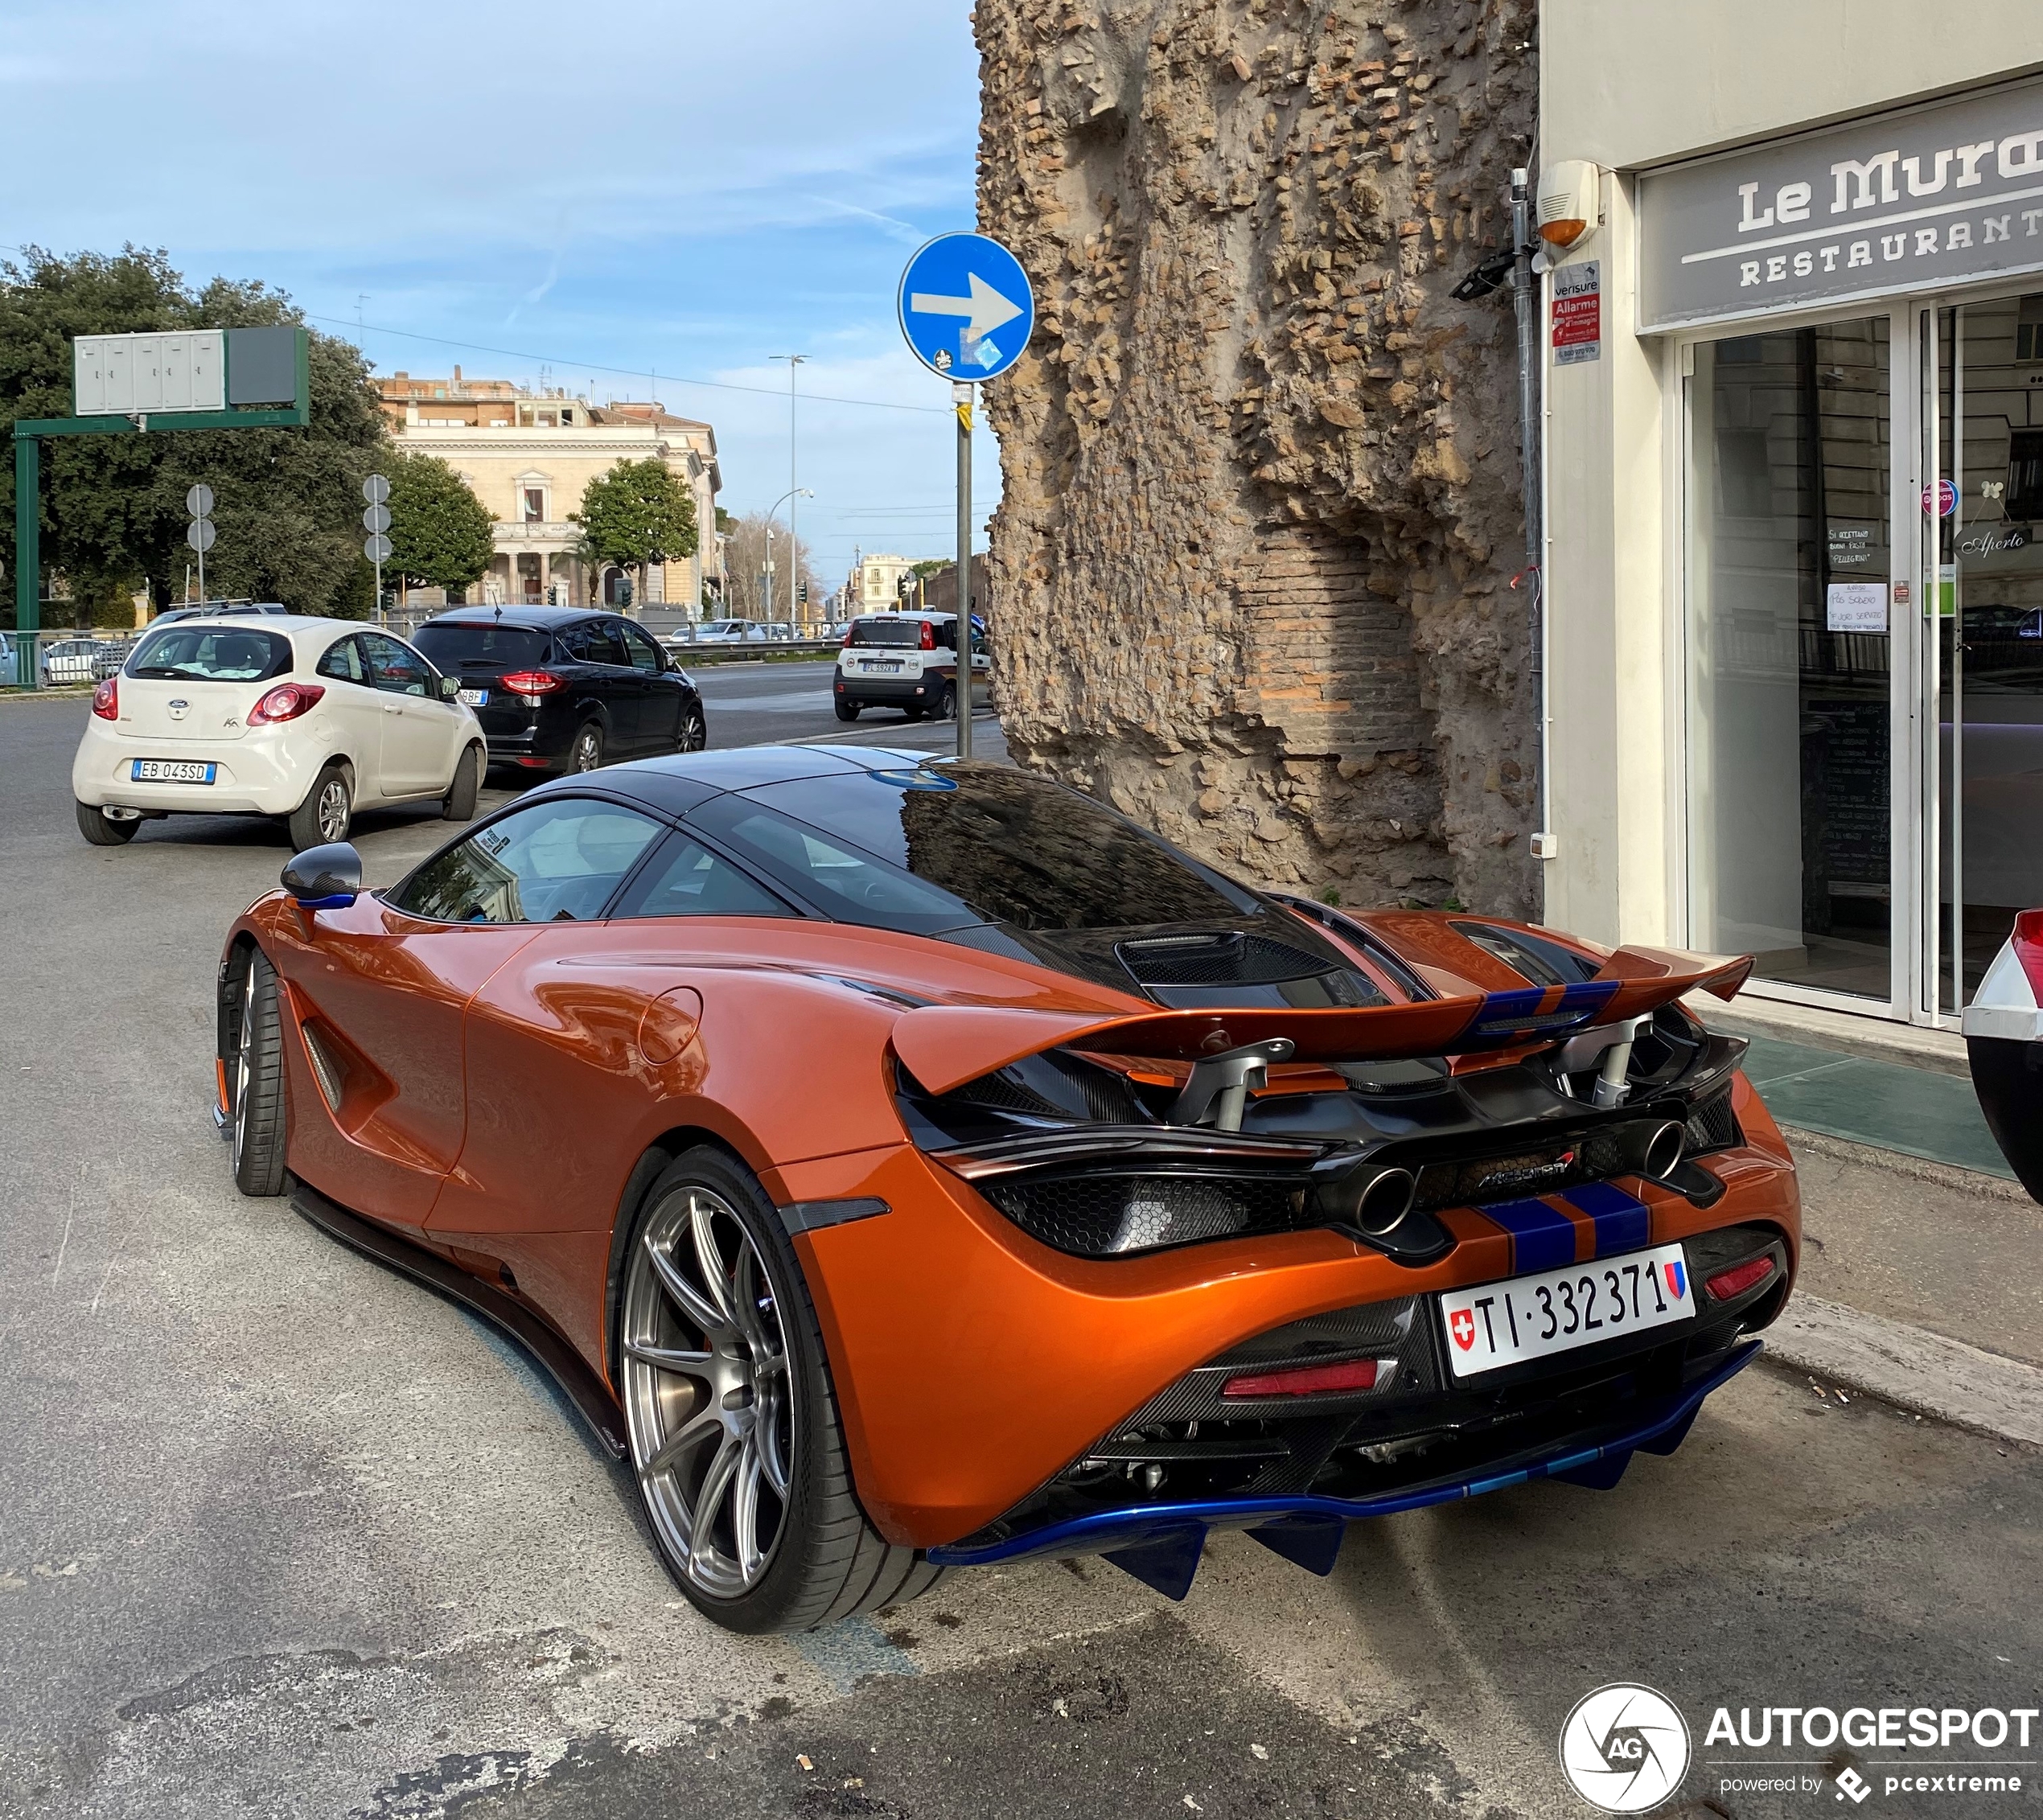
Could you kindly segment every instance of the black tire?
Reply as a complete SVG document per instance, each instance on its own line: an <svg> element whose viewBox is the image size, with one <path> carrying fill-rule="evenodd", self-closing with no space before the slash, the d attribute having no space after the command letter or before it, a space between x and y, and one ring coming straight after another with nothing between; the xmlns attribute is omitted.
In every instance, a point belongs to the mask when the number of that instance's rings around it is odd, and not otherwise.
<svg viewBox="0 0 2043 1820"><path fill-rule="evenodd" d="M956 696L954 686L946 682L932 710L935 719L946 721L954 717L956 707Z"/></svg>
<svg viewBox="0 0 2043 1820"><path fill-rule="evenodd" d="M248 951L233 1037L235 1053L229 1059L233 1179L243 1195L272 1198L284 1192L287 1132L282 1024L277 977L260 948Z"/></svg>
<svg viewBox="0 0 2043 1820"><path fill-rule="evenodd" d="M601 724L593 719L582 724L570 742L565 770L570 774L585 774L601 768L603 763L604 737Z"/></svg>
<svg viewBox="0 0 2043 1820"><path fill-rule="evenodd" d="M676 748L676 751L685 754L704 750L707 745L706 719L700 705L688 709L684 714Z"/></svg>
<svg viewBox="0 0 2043 1820"><path fill-rule="evenodd" d="M836 717L840 721L849 723L857 721L861 712L861 705L855 701L837 699L834 704Z"/></svg>
<svg viewBox="0 0 2043 1820"><path fill-rule="evenodd" d="M286 820L294 852L346 840L352 824L352 788L344 767L333 763L323 768L304 800Z"/></svg>
<svg viewBox="0 0 2043 1820"><path fill-rule="evenodd" d="M442 801L442 812L444 820L464 824L475 817L485 764L483 750L472 746L465 748L458 762L453 781Z"/></svg>
<svg viewBox="0 0 2043 1820"><path fill-rule="evenodd" d="M745 1633L808 1630L918 1596L935 1584L943 1571L915 1549L888 1544L869 1523L856 1499L825 1350L806 1284L778 1213L754 1178L724 1151L705 1144L683 1153L660 1173L637 1210L623 1263L616 1374L623 1396L634 1464L633 1479L662 1561L686 1597L720 1627ZM719 1230L740 1228L767 1280L765 1297L751 1297L752 1320L771 1319L784 1343L783 1366L755 1374L758 1386L785 1381L786 1407L754 1390L743 1406L756 1411L751 1433L785 1422L787 1492L755 1581L723 1596L703 1586L692 1571L688 1546L672 1533L675 1510L690 1502L680 1482L689 1467L673 1465L659 1500L652 1489L664 1475L639 1469L679 1432L692 1432L709 1405L691 1378L689 1407L674 1411L675 1374L643 1361L631 1348L680 1344L709 1347L686 1356L708 1358L720 1343L705 1329L670 1330L659 1325L657 1311L677 1309L647 1259L648 1242L670 1230L677 1210L713 1203ZM755 1345L739 1349L754 1361L763 1355ZM744 1269L742 1247L737 1247L736 1270ZM754 1492L754 1524L763 1493ZM712 1557L722 1542L711 1535Z"/></svg>
<svg viewBox="0 0 2043 1820"><path fill-rule="evenodd" d="M84 840L93 845L112 847L125 845L133 839L140 825L139 819L113 820L105 816L99 807L80 802L75 803L79 829Z"/></svg>

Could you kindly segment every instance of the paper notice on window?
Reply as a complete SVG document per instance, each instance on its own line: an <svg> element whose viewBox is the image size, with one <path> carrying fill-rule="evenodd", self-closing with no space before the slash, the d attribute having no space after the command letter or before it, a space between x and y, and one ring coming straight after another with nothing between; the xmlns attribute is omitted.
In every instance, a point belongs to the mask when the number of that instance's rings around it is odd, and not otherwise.
<svg viewBox="0 0 2043 1820"><path fill-rule="evenodd" d="M1888 632L1887 585L1883 582L1831 582L1827 590L1827 629L1832 632Z"/></svg>

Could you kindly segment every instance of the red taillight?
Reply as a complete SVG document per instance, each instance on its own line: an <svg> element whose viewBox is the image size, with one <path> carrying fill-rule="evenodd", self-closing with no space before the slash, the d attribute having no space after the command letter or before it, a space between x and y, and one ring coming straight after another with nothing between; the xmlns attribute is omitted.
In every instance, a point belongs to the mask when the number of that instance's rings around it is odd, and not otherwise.
<svg viewBox="0 0 2043 1820"><path fill-rule="evenodd" d="M298 717L308 712L323 699L324 690L321 685L293 683L281 684L262 696L248 714L247 723L250 727L286 722Z"/></svg>
<svg viewBox="0 0 2043 1820"><path fill-rule="evenodd" d="M853 627L848 624L841 640L841 647L848 648L851 646L853 640Z"/></svg>
<svg viewBox="0 0 2043 1820"><path fill-rule="evenodd" d="M2031 909L2021 912L2016 916L2012 938L2016 954L2039 1004L2043 1005L2043 909Z"/></svg>
<svg viewBox="0 0 2043 1820"><path fill-rule="evenodd" d="M500 686L508 692L525 696L541 696L557 691L566 686L564 679L541 669L511 673L504 677Z"/></svg>
<svg viewBox="0 0 2043 1820"><path fill-rule="evenodd" d="M931 622L925 620L920 622L919 648L925 651L931 651L936 648L934 627Z"/></svg>
<svg viewBox="0 0 2043 1820"><path fill-rule="evenodd" d="M1714 1300L1728 1302L1767 1280L1775 1272L1775 1262L1771 1255L1763 1255L1730 1267L1705 1280L1705 1288Z"/></svg>
<svg viewBox="0 0 2043 1820"><path fill-rule="evenodd" d="M98 682L95 690L91 710L94 716L109 721L117 720L118 717L117 678L109 677Z"/></svg>
<svg viewBox="0 0 2043 1820"><path fill-rule="evenodd" d="M1366 1358L1231 1377L1223 1387L1223 1398L1255 1398L1371 1390L1395 1374L1396 1359Z"/></svg>

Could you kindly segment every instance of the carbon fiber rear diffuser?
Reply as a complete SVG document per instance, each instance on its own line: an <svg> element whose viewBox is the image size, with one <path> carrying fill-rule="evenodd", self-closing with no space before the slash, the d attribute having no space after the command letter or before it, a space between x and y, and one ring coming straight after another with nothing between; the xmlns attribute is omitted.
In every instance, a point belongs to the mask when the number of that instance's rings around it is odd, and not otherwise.
<svg viewBox="0 0 2043 1820"><path fill-rule="evenodd" d="M1758 1355L1762 1344L1755 1339L1740 1347L1701 1381L1653 1406L1651 1414L1598 1446L1563 1451L1492 1477L1437 1481L1378 1497L1347 1500L1309 1494L1215 1500L1098 1512L976 1547L952 1545L929 1550L929 1559L946 1565L981 1565L1046 1554L1095 1552L1173 1600L1183 1600L1190 1588L1210 1528L1240 1528L1274 1552L1322 1576L1332 1573L1348 1523L1470 1497L1548 1477L1606 1490L1618 1484L1635 1451L1671 1455L1685 1439L1704 1399Z"/></svg>

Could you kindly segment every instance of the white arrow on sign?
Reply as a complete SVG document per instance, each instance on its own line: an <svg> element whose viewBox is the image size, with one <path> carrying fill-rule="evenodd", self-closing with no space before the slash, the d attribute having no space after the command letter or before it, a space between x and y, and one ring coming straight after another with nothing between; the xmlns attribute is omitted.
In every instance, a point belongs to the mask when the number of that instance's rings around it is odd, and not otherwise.
<svg viewBox="0 0 2043 1820"><path fill-rule="evenodd" d="M981 338L1023 314L1021 307L993 289L975 273L968 273L970 296L961 298L927 294L911 294L910 308L918 313L965 317L973 337Z"/></svg>

